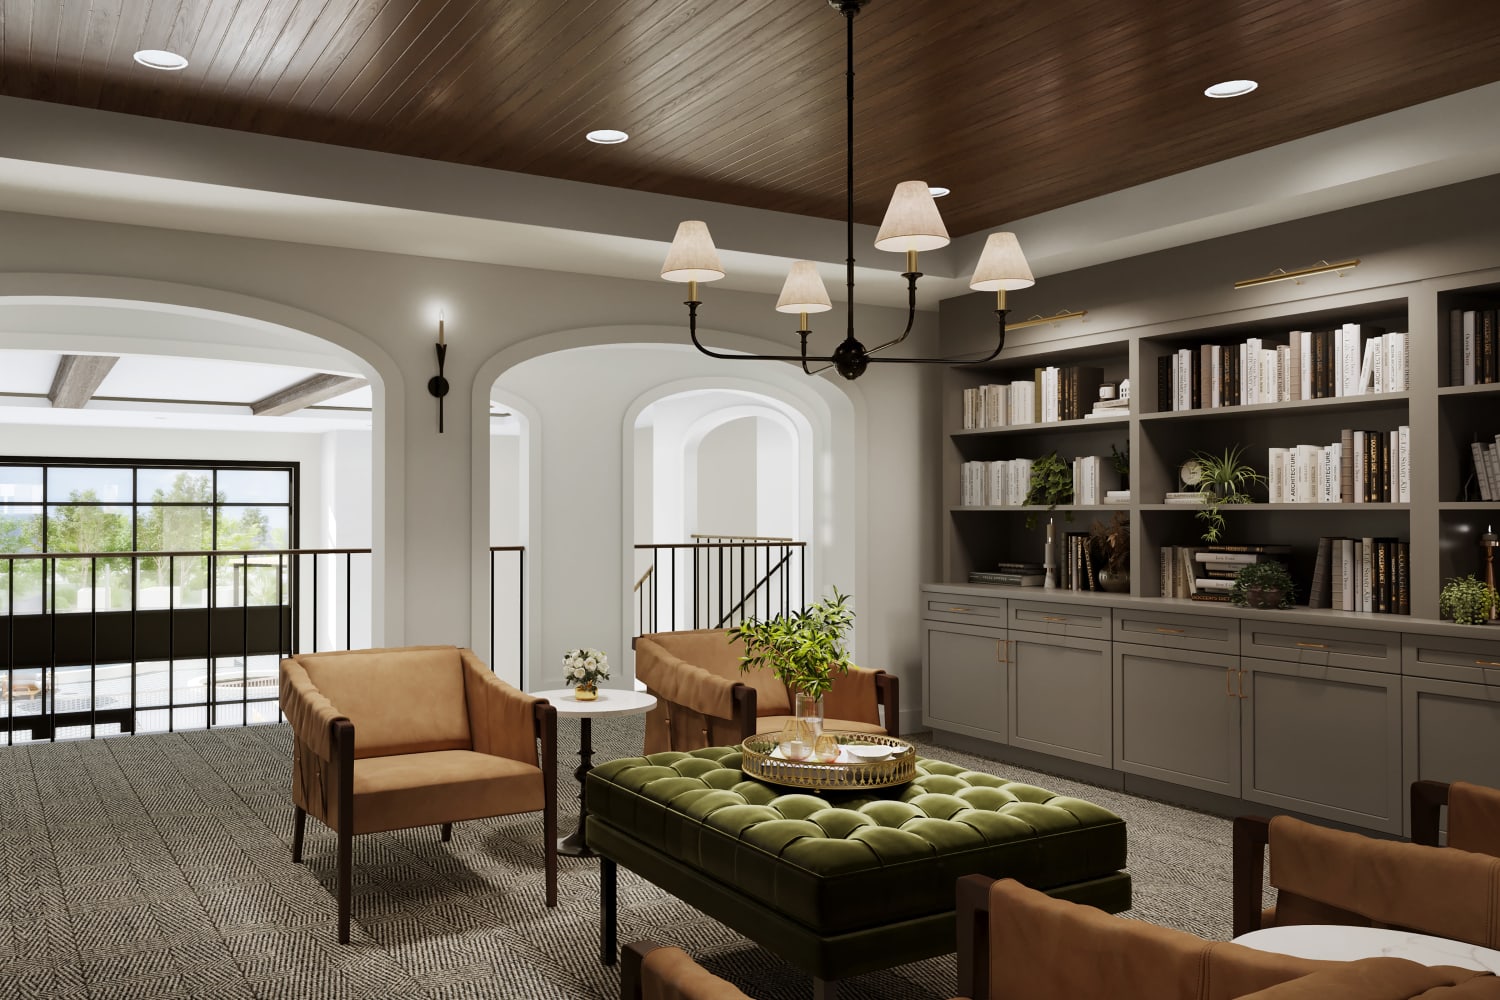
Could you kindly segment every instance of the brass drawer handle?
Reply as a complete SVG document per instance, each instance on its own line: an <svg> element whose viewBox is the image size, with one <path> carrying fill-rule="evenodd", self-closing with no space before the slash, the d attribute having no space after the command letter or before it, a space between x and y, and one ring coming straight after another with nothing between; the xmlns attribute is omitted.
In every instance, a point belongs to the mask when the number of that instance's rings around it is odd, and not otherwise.
<svg viewBox="0 0 1500 1000"><path fill-rule="evenodd" d="M1244 680L1245 670L1237 669L1238 679L1238 698L1244 700L1248 700L1249 696L1244 691Z"/></svg>
<svg viewBox="0 0 1500 1000"><path fill-rule="evenodd" d="M1052 616L1043 616L1043 620L1045 621L1057 623L1067 623L1069 619L1063 616Z"/></svg>
<svg viewBox="0 0 1500 1000"><path fill-rule="evenodd" d="M1181 635L1185 633L1185 629L1177 628L1168 628L1158 626L1155 631L1160 634L1177 635Z"/></svg>
<svg viewBox="0 0 1500 1000"><path fill-rule="evenodd" d="M1311 649L1321 649L1325 650L1328 648L1326 644L1322 643L1314 643L1296 642L1295 644L1298 648Z"/></svg>
<svg viewBox="0 0 1500 1000"><path fill-rule="evenodd" d="M966 607L949 607L947 610L954 613L968 613L969 609Z"/></svg>
<svg viewBox="0 0 1500 1000"><path fill-rule="evenodd" d="M1008 640L997 640L996 653L996 662L999 664L1008 664Z"/></svg>
<svg viewBox="0 0 1500 1000"><path fill-rule="evenodd" d="M1500 662L1494 661L1476 660L1475 665L1481 666L1500 667Z"/></svg>
<svg viewBox="0 0 1500 1000"><path fill-rule="evenodd" d="M1235 697L1232 687L1235 668L1226 668L1226 697Z"/></svg>

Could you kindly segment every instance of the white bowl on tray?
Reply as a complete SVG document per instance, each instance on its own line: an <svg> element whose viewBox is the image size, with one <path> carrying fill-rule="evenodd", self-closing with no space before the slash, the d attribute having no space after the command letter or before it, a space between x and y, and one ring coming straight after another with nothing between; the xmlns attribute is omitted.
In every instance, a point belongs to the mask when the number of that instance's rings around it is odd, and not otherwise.
<svg viewBox="0 0 1500 1000"><path fill-rule="evenodd" d="M846 753L857 762L875 762L885 760L891 757L895 749L891 746L876 744L845 744L843 748Z"/></svg>

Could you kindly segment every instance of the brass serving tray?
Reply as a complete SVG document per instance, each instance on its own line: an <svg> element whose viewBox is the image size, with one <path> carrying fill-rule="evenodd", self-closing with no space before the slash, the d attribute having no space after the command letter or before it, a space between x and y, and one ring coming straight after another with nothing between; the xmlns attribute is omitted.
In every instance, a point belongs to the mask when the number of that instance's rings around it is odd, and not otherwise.
<svg viewBox="0 0 1500 1000"><path fill-rule="evenodd" d="M908 783L916 777L916 753L912 745L900 739L883 735L829 731L842 744L875 744L893 747L893 756L881 761L845 763L824 763L811 758L798 762L772 755L778 744L777 734L761 734L750 737L741 744L743 772L760 780L782 785L823 790L852 790L882 788Z"/></svg>

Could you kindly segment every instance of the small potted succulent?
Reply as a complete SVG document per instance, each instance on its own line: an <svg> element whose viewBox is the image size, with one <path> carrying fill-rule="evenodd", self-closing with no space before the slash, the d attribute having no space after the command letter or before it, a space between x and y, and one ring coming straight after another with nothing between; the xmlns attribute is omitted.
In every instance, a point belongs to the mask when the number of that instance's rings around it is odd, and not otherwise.
<svg viewBox="0 0 1500 1000"><path fill-rule="evenodd" d="M1294 607L1295 595L1295 585L1285 565L1277 560L1246 564L1237 571L1230 593L1231 603L1238 606L1262 609L1289 608Z"/></svg>
<svg viewBox="0 0 1500 1000"><path fill-rule="evenodd" d="M1497 604L1497 591L1492 587L1470 574L1465 577L1454 577L1445 582L1440 592L1440 613L1442 618L1449 619L1458 624L1481 625L1491 621Z"/></svg>

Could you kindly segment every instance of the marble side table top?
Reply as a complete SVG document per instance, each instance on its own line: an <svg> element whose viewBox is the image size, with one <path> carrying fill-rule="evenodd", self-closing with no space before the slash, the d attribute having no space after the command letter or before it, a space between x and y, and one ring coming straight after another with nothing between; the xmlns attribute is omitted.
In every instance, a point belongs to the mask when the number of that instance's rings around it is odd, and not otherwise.
<svg viewBox="0 0 1500 1000"><path fill-rule="evenodd" d="M1430 966L1445 965L1500 974L1500 951L1438 937L1397 930L1341 925L1289 925L1256 930L1233 939L1234 943L1259 950L1318 960L1351 961L1373 957L1396 957Z"/></svg>

